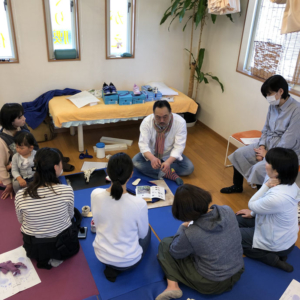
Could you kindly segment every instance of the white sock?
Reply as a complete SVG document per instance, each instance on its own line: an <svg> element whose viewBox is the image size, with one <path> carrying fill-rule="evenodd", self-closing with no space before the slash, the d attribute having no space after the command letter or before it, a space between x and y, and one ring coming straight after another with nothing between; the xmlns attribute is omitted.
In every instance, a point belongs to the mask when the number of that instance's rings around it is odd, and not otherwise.
<svg viewBox="0 0 300 300"><path fill-rule="evenodd" d="M49 264L53 267L57 267L64 262L63 261L63 260L50 259L48 263Z"/></svg>

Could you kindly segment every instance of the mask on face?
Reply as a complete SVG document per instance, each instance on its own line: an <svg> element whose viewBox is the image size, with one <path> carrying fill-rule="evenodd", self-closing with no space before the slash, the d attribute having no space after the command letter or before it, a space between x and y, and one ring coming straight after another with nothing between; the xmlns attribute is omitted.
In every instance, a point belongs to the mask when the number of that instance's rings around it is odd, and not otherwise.
<svg viewBox="0 0 300 300"><path fill-rule="evenodd" d="M277 100L275 96L277 94L275 94L271 96L267 96L266 98L270 105L279 105L280 101L280 99Z"/></svg>
<svg viewBox="0 0 300 300"><path fill-rule="evenodd" d="M59 176L61 176L63 173L63 169L62 169Z"/></svg>

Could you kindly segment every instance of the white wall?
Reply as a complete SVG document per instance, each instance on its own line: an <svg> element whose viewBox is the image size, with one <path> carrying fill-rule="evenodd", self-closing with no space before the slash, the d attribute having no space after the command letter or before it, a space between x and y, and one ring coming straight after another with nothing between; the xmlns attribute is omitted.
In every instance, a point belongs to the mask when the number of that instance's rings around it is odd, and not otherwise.
<svg viewBox="0 0 300 300"><path fill-rule="evenodd" d="M105 80L108 84L112 81L118 89L131 89L134 83L141 85L154 80L160 80L184 92L187 88L188 80L188 71L187 67L188 58L183 49L189 44L188 36L182 32L182 26L174 25L169 33L166 25L160 27L159 23L164 11L170 4L170 0L137 0L136 41L136 58L121 60L105 60L105 0L79 0L80 41L81 45L81 61L65 62L48 62L46 44L42 0L12 0L16 36L20 63L16 64L0 64L0 107L7 102L24 102L31 101L46 91L53 89L74 88L78 89L101 88Z"/></svg>
<svg viewBox="0 0 300 300"><path fill-rule="evenodd" d="M203 71L207 71L211 72L218 77L225 87L225 91L223 94L217 83L210 80L210 84L200 84L197 99L202 108L199 119L210 128L227 139L231 134L236 132L254 129L261 130L264 125L268 108L268 104L265 98L261 95L260 90L262 83L245 75L236 72L236 68L245 17L247 0L241 0L242 10L242 17L237 14L233 15L234 24L226 17L217 17L215 25L209 19L203 34L203 45L206 49L206 54L205 61L203 65ZM295 99L300 100L299 97L292 95Z"/></svg>

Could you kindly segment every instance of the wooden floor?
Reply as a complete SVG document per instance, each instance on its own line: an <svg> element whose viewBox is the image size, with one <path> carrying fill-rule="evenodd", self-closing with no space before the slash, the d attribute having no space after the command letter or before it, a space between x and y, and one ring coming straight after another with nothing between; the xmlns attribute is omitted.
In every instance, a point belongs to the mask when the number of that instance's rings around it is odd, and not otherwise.
<svg viewBox="0 0 300 300"><path fill-rule="evenodd" d="M214 204L230 206L235 212L243 208L247 208L249 199L257 190L252 188L244 181L244 192L240 194L225 195L219 192L221 188L232 185L232 178L233 172L232 168L224 168L224 161L227 143L225 140L216 134L201 123L197 123L194 127L188 129L188 133L187 144L184 153L193 163L195 167L195 171L189 177L183 177L184 182L198 186L211 192ZM84 138L85 148L90 154L94 155L94 159L84 159L87 161L100 161L107 162L107 159L97 159L92 147L98 142L102 136L127 139L133 140L133 144L125 152L131 157L139 152L138 143L140 121L128 123L123 124L119 123L111 125L100 125L92 129L88 126L84 127ZM73 173L80 172L83 162L79 157L77 135L72 136L67 132L60 132L52 141L40 143L40 147L55 147L60 149L65 156L70 157L70 164L74 165L75 169ZM299 237L296 245L300 248L300 241ZM106 154L113 154L117 152L110 152ZM233 146L229 151L234 151ZM65 175L71 173L63 173Z"/></svg>

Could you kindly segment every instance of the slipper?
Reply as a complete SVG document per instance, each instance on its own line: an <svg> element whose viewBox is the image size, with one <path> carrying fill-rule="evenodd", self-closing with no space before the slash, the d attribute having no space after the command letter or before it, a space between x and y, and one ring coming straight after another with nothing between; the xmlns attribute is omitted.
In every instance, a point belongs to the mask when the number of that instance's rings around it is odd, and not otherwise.
<svg viewBox="0 0 300 300"><path fill-rule="evenodd" d="M63 160L61 161L68 163L70 160L70 158L68 157L63 157Z"/></svg>
<svg viewBox="0 0 300 300"><path fill-rule="evenodd" d="M75 170L75 167L73 165L63 162L63 171L66 172L70 172Z"/></svg>
<svg viewBox="0 0 300 300"><path fill-rule="evenodd" d="M82 153L79 155L79 159L89 158L93 158L93 156L88 154L88 152L86 149L86 153Z"/></svg>

